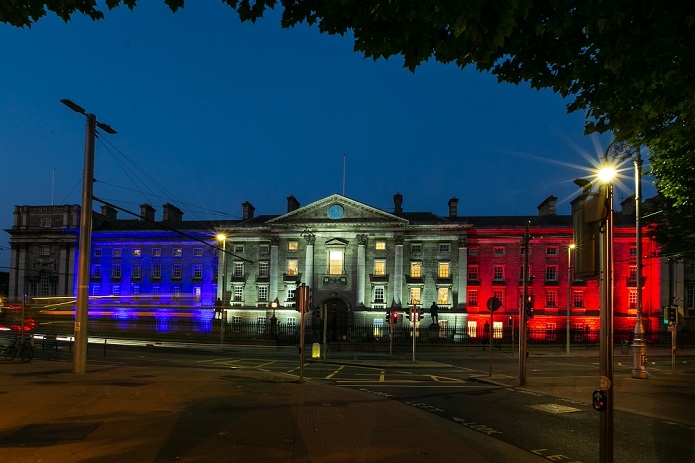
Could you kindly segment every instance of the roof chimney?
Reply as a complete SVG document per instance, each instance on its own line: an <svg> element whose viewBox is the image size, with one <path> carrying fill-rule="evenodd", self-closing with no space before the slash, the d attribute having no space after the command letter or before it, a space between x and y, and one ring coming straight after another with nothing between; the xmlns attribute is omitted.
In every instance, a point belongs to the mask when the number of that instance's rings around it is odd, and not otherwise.
<svg viewBox="0 0 695 463"><path fill-rule="evenodd" d="M400 193L396 193L393 198L394 200L394 214L400 214L403 212L402 209L402 205L403 197Z"/></svg>
<svg viewBox="0 0 695 463"><path fill-rule="evenodd" d="M556 205L557 197L550 195L539 205L537 207L539 212L539 216L545 216L556 215Z"/></svg>
<svg viewBox="0 0 695 463"><path fill-rule="evenodd" d="M448 202L449 213L449 217L454 218L452 217L457 217L458 198L454 197L452 197Z"/></svg>
<svg viewBox="0 0 695 463"><path fill-rule="evenodd" d="M291 195L287 197L287 211L288 213L293 211L299 208L300 204L296 198L292 195Z"/></svg>
<svg viewBox="0 0 695 463"><path fill-rule="evenodd" d="M101 208L101 213L104 217L104 219L108 222L115 222L117 219L117 210L113 207L109 205L103 205Z"/></svg>
<svg viewBox="0 0 695 463"><path fill-rule="evenodd" d="M155 219L155 209L150 205L145 203L140 205L140 212L141 220L148 221L154 221Z"/></svg>
<svg viewBox="0 0 695 463"><path fill-rule="evenodd" d="M163 204L163 221L174 222L181 222L182 220L183 212L179 208L169 203Z"/></svg>
<svg viewBox="0 0 695 463"><path fill-rule="evenodd" d="M248 220L253 218L254 216L255 209L250 202L247 201L242 204L242 219L244 220Z"/></svg>

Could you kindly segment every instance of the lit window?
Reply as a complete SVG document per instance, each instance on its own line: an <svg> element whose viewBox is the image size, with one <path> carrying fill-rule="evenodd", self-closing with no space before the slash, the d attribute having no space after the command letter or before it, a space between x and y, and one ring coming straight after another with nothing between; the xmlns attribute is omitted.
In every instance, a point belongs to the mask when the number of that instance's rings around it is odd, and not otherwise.
<svg viewBox="0 0 695 463"><path fill-rule="evenodd" d="M548 282L556 282L557 280L557 266L553 265L548 265L550 266L546 266L545 275L545 281Z"/></svg>
<svg viewBox="0 0 695 463"><path fill-rule="evenodd" d="M139 248L134 248L132 252L133 257L141 257L141 249Z"/></svg>
<svg viewBox="0 0 695 463"><path fill-rule="evenodd" d="M412 243L411 246L411 253L416 254L418 254L422 252L422 244L420 243Z"/></svg>
<svg viewBox="0 0 695 463"><path fill-rule="evenodd" d="M493 268L493 280L498 281L503 281L504 279L504 266L502 265L495 265Z"/></svg>
<svg viewBox="0 0 695 463"><path fill-rule="evenodd" d="M201 293L202 295L201 287L197 286L193 288L194 290L194 302L200 302L201 300Z"/></svg>
<svg viewBox="0 0 695 463"><path fill-rule="evenodd" d="M181 279L182 277L182 268L180 264L174 264L172 267L172 279Z"/></svg>
<svg viewBox="0 0 695 463"><path fill-rule="evenodd" d="M112 279L119 279L122 277L121 270L121 266L119 265L114 265L112 268Z"/></svg>
<svg viewBox="0 0 695 463"><path fill-rule="evenodd" d="M202 279L202 264L194 264L193 267L193 278L196 279Z"/></svg>
<svg viewBox="0 0 695 463"><path fill-rule="evenodd" d="M554 308L557 307L557 291L551 290L547 291L546 292L546 307L550 308Z"/></svg>
<svg viewBox="0 0 695 463"><path fill-rule="evenodd" d="M439 246L439 252L442 253L449 253L451 250L451 244L449 243L440 243Z"/></svg>
<svg viewBox="0 0 695 463"><path fill-rule="evenodd" d="M581 291L574 291L573 294L573 307L578 308L583 308L584 306L584 293Z"/></svg>
<svg viewBox="0 0 695 463"><path fill-rule="evenodd" d="M468 290L467 300L467 304L474 307L478 306L478 290Z"/></svg>
<svg viewBox="0 0 695 463"><path fill-rule="evenodd" d="M548 246L546 249L546 256L549 257L556 257L558 254L558 247L556 246Z"/></svg>
<svg viewBox="0 0 695 463"><path fill-rule="evenodd" d="M438 288L437 297L437 304L444 305L450 304L449 303L449 289L447 288Z"/></svg>
<svg viewBox="0 0 695 463"><path fill-rule="evenodd" d="M374 263L374 275L377 276L385 276L386 274L386 261L384 260L375 260Z"/></svg>
<svg viewBox="0 0 695 463"><path fill-rule="evenodd" d="M438 266L438 274L439 278L449 278L450 276L450 263L448 262L440 262Z"/></svg>
<svg viewBox="0 0 695 463"><path fill-rule="evenodd" d="M235 261L234 263L233 276L239 278L244 276L244 262L242 261Z"/></svg>
<svg viewBox="0 0 695 463"><path fill-rule="evenodd" d="M152 269L152 279L161 279L161 264L153 264Z"/></svg>
<svg viewBox="0 0 695 463"><path fill-rule="evenodd" d="M375 250L378 251L385 251L386 249L386 242L381 240L375 242Z"/></svg>
<svg viewBox="0 0 695 463"><path fill-rule="evenodd" d="M173 248L173 249L172 253L173 257L182 257L182 248Z"/></svg>
<svg viewBox="0 0 695 463"><path fill-rule="evenodd" d="M384 286L375 286L374 289L374 303L379 304L383 304L385 301L385 291Z"/></svg>
<svg viewBox="0 0 695 463"><path fill-rule="evenodd" d="M161 248L153 248L152 251L152 256L155 257L161 257Z"/></svg>
<svg viewBox="0 0 695 463"><path fill-rule="evenodd" d="M330 250L329 253L329 275L343 275L343 255L344 255L342 250Z"/></svg>
<svg viewBox="0 0 695 463"><path fill-rule="evenodd" d="M298 274L298 260L296 259L291 259L287 260L287 275L292 276L297 276Z"/></svg>
<svg viewBox="0 0 695 463"><path fill-rule="evenodd" d="M112 253L112 257L116 258L120 258L122 255L122 249L120 248L113 248Z"/></svg>
<svg viewBox="0 0 695 463"><path fill-rule="evenodd" d="M468 280L474 280L474 281L479 279L478 265L470 265L468 268Z"/></svg>
<svg viewBox="0 0 695 463"><path fill-rule="evenodd" d="M421 262L411 262L410 267L410 276L413 278L421 278L422 276L421 269L422 271L422 266Z"/></svg>
<svg viewBox="0 0 695 463"><path fill-rule="evenodd" d="M505 255L505 248L502 246L495 246L493 249L493 255L496 257L501 257Z"/></svg>
<svg viewBox="0 0 695 463"><path fill-rule="evenodd" d="M630 290L628 295L629 309L636 309L637 305L637 291L635 290Z"/></svg>
<svg viewBox="0 0 695 463"><path fill-rule="evenodd" d="M410 290L410 304L420 304L421 288L419 287L411 287Z"/></svg>
<svg viewBox="0 0 695 463"><path fill-rule="evenodd" d="M289 241L288 244L288 250L291 251L297 251L299 247L299 245L298 241Z"/></svg>
<svg viewBox="0 0 695 463"><path fill-rule="evenodd" d="M203 249L201 248L194 248L193 253L195 258L196 257L202 257L203 255Z"/></svg>

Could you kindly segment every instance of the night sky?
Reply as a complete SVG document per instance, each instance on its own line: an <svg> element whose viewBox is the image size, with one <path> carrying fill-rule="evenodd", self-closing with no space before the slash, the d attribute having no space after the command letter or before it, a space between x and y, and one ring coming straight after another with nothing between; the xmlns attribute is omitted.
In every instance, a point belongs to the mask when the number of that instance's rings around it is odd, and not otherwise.
<svg viewBox="0 0 695 463"><path fill-rule="evenodd" d="M583 136L583 113L566 114L564 99L548 91L497 83L492 75L431 62L412 73L403 68L400 56L375 62L353 52L352 37L329 37L306 25L283 31L276 12L254 24L240 23L234 11L217 1L187 2L186 8L173 15L161 1L148 1L131 11L124 7L106 13L106 20L95 22L78 15L67 25L51 14L27 30L0 24L0 51L3 69L0 79L0 156L3 166L0 229L11 228L14 205L80 204L86 118L58 102L69 98L118 131L116 135L101 134L96 144L95 195L136 213L143 202L153 204L161 221L161 205L169 201L184 210L184 219L239 218L243 201L251 202L259 215L285 213L287 196L294 195L303 206L336 192L389 212L393 210L393 194L402 193L404 211L429 211L446 216L448 198L459 197L459 215L532 215L548 195L558 196L558 214L570 213L569 201L579 192L571 180L585 176L610 141L610 135ZM616 188L617 201L634 192L631 165L626 165L625 181ZM0 236L0 270L6 270L9 262L9 234ZM644 197L654 195L651 179L645 178Z"/></svg>

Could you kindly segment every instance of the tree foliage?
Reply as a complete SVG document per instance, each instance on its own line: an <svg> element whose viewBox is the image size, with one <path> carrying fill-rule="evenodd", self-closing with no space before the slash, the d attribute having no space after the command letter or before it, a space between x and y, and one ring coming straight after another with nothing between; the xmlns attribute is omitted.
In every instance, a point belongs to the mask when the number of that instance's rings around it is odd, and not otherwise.
<svg viewBox="0 0 695 463"><path fill-rule="evenodd" d="M341 35L351 31L354 37L354 50L374 59L402 56L405 66L413 72L423 61L434 60L443 63L455 63L462 68L471 65L482 71L491 71L500 81L518 84L526 80L534 89L548 88L568 99L567 111L582 111L586 116L586 133L611 131L617 141L649 148L650 165L660 193L668 207L695 211L695 57L695 2L638 0L309 0L221 0L237 12L242 21L256 21L270 8L282 7L282 27L290 27L303 22L316 26L324 33ZM20 27L28 27L51 11L67 22L73 14L84 14L95 20L104 18L95 0L0 1L0 21ZM123 6L134 8L138 0L106 0L107 9ZM184 0L164 0L173 12L184 6Z"/></svg>

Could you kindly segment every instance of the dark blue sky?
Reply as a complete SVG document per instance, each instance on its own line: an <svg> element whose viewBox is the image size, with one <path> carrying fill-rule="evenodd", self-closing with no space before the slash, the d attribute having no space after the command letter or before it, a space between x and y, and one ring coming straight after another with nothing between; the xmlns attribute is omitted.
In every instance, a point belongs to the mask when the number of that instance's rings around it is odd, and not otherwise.
<svg viewBox="0 0 695 463"><path fill-rule="evenodd" d="M493 76L434 63L425 64L413 74L403 68L400 57L375 62L353 52L352 37L328 37L305 25L283 31L274 12L255 24L241 24L233 11L219 2L187 2L186 8L173 15L161 1L141 2L133 12L124 7L106 13L106 19L95 23L77 15L68 25L51 15L27 30L0 24L0 51L4 68L0 79L0 143L3 171L3 191L0 206L0 229L11 228L14 205L80 203L85 119L57 101L70 98L119 132L96 144L95 195L134 211L145 201L155 206L159 220L164 202L179 204L188 219L222 218L205 210L240 216L242 201L252 202L258 214L284 213L288 195L293 195L304 205L343 189L343 159L345 154L345 195L383 210L393 210L393 194L401 192L405 211L431 211L445 216L449 197L459 197L459 215L535 215L537 205L551 194L559 197L558 214L570 213L569 200L579 192L572 179L585 175L611 138L583 136L583 114L566 114L564 100L550 92L497 83ZM8 235L3 232L0 243L0 269L9 262ZM630 179L616 197L629 196L634 186ZM644 196L655 194L646 178Z"/></svg>

